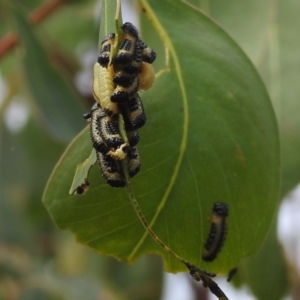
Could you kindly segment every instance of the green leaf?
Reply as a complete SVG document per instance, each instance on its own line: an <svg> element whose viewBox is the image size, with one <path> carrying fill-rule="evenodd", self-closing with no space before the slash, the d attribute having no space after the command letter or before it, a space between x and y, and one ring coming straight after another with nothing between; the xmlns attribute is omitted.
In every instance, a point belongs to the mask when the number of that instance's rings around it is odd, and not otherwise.
<svg viewBox="0 0 300 300"><path fill-rule="evenodd" d="M52 64L45 50L33 30L32 26L30 26L25 17L25 13L16 5L12 9L14 14L19 35L22 39L22 45L24 46L25 54L23 59L25 75L29 89L41 114L43 123L50 132L56 137L63 141L68 141L74 137L84 126L84 122L82 118L74 119L74 115L81 115L83 111L83 107L80 103L80 99L56 68Z"/></svg>
<svg viewBox="0 0 300 300"><path fill-rule="evenodd" d="M255 257L246 259L242 264L244 278L249 284L254 294L260 299L282 299L288 290L288 279L286 273L286 266L285 261L283 258L283 252L276 237L277 233L276 226L276 222L273 222L271 229L268 234L267 237L259 251Z"/></svg>
<svg viewBox="0 0 300 300"><path fill-rule="evenodd" d="M139 132L141 137L139 145L142 167L141 172L131 180L135 195L147 219L155 233L175 252L199 267L215 272L228 272L244 257L255 253L261 244L269 227L275 210L279 183L279 155L278 134L273 111L265 88L255 69L241 50L223 30L198 11L180 2L154 0L149 3L140 0L143 9L152 22L169 51L170 61L167 69L160 73L152 89L141 94L147 115L147 123ZM158 253L164 257L166 269L173 272L186 271L185 267L165 253L146 233L135 214L123 189L114 189L107 186L96 168L92 168L90 179L91 187L84 196L70 196L68 193L77 163L85 160L91 150L88 130L85 130L72 142L55 168L46 188L43 201L59 228L70 230L76 234L78 240L102 253L131 263L144 253ZM225 244L217 259L211 263L204 263L201 258L203 248L209 233L213 203L223 201L229 205L228 232ZM143 38L147 44L147 36Z"/></svg>
<svg viewBox="0 0 300 300"><path fill-rule="evenodd" d="M300 25L300 21L298 17L300 12L300 2L287 1L283 4L276 1L269 1L250 0L246 1L232 0L221 2L217 0L212 0L210 3L210 13L235 39L242 47L254 63L261 75L265 83L271 97L276 113L280 131L281 145L282 185L282 196L289 191L299 182L300 176L300 157L299 153L300 143L300 137L295 133L300 131L299 113L300 105L299 99L300 87L298 83L298 76L300 64L300 59L298 52L300 37L294 29ZM237 13L243 10L243 14Z"/></svg>
<svg viewBox="0 0 300 300"><path fill-rule="evenodd" d="M246 52L255 64L265 83L271 97L277 117L279 127L281 144L281 196L286 194L299 183L300 175L300 158L299 154L300 144L300 137L298 133L300 129L299 114L300 106L299 97L300 89L298 77L300 65L299 48L300 38L295 29L300 26L299 14L300 10L300 1L287 1L283 3L276 1L263 2L258 0L250 0L246 1L230 0L225 3L218 1L212 0L210 12L212 17L216 19L233 36ZM276 234L271 233L265 241L259 253L246 264L247 281L258 299L271 299L281 299L286 291L290 289L288 281L291 277L288 273L294 273L287 265L282 252L282 246L278 243ZM261 263L267 252L273 255L268 254L268 259ZM273 275L271 276L257 276L265 273ZM290 284L294 283L290 279ZM243 11L243 14L237 13Z"/></svg>
<svg viewBox="0 0 300 300"><path fill-rule="evenodd" d="M77 165L76 173L75 174L69 193L72 194L76 191L77 188L83 186L81 185L86 185L88 177L88 173L89 173L91 167L95 164L97 159L96 156L96 152L93 150L92 150L90 155L89 156L84 162Z"/></svg>
<svg viewBox="0 0 300 300"><path fill-rule="evenodd" d="M101 19L99 34L99 41L98 46L99 50L101 47L101 43L103 39L103 37L110 33L115 32L116 32L116 24L120 22L122 25L122 18L121 13L120 15L121 10L118 10L118 5L120 1L117 0L113 1L108 0L104 0L102 4Z"/></svg>

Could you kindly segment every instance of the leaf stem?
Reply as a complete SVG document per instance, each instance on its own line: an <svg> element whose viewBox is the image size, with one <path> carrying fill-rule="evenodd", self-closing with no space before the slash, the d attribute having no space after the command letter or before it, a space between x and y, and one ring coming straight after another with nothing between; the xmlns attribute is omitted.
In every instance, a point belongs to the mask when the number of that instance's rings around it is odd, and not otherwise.
<svg viewBox="0 0 300 300"><path fill-rule="evenodd" d="M120 162L121 169L125 180L125 186L127 194L132 205L140 221L144 227L146 231L150 236L163 250L182 263L188 268L192 277L197 281L202 281L204 286L209 288L211 292L217 296L221 300L229 300L223 292L219 287L212 279L217 274L210 273L204 270L200 269L188 261L178 255L161 240L155 233L149 225L134 195L132 188L127 166L127 160L123 158ZM124 141L128 143L123 117L121 113L119 115L119 121L118 125L120 134L124 140ZM180 166L186 143L186 138L184 138L181 157L178 167ZM117 37L117 41L119 44L119 40ZM186 96L184 91L183 93L185 97ZM188 119L188 116L185 117Z"/></svg>
<svg viewBox="0 0 300 300"><path fill-rule="evenodd" d="M135 197L132 188L127 166L127 160L123 158L120 163L123 175L125 179L125 186L127 194L134 209L140 221L144 227L146 231L151 237L160 247L174 258L181 262L188 268L192 277L197 281L202 281L204 286L209 288L211 292L217 296L221 300L229 300L226 296L216 283L210 278L216 276L216 274L208 272L202 269L200 269L193 264L178 255L163 242L155 233L149 225ZM128 142L124 125L124 121L121 113L119 116L119 130L121 135L125 142Z"/></svg>
<svg viewBox="0 0 300 300"><path fill-rule="evenodd" d="M129 178L128 172L127 168L123 168L126 185L126 191L133 207L140 221L144 227L147 232L151 237L162 249L168 253L173 257L185 265L189 270L192 277L197 281L202 281L204 286L209 288L211 292L217 296L221 300L228 300L227 296L223 292L219 287L211 278L217 276L202 269L200 269L188 261L178 255L165 244L154 232L149 225L134 195Z"/></svg>

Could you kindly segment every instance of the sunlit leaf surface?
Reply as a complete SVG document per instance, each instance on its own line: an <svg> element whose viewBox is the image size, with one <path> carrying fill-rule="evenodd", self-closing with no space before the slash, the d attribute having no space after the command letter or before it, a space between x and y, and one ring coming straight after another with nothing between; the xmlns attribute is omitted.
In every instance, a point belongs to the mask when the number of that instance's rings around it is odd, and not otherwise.
<svg viewBox="0 0 300 300"><path fill-rule="evenodd" d="M142 170L132 181L135 195L148 221L158 236L179 255L200 267L219 272L225 272L237 265L241 258L255 253L261 244L272 219L278 195L279 171L278 136L273 111L266 91L257 73L245 55L223 30L199 12L180 2L155 0L150 2L140 1L144 9L169 50L170 60L168 69L158 77L152 89L141 95L147 115L147 123L140 131L139 151L141 156ZM135 214L123 189L114 189L106 185L97 168L92 168L90 180L91 187L85 196L72 196L68 194L77 164L89 156L92 148L87 128L70 145L53 172L44 195L44 202L53 218L59 227L74 232L78 240L102 253L130 263L145 253L159 253L164 257L167 271L186 271L183 266L165 253L146 233ZM203 248L209 232L212 205L219 200L229 205L228 234L224 247L216 260L211 263L204 263L201 258ZM147 36L142 38L147 42Z"/></svg>

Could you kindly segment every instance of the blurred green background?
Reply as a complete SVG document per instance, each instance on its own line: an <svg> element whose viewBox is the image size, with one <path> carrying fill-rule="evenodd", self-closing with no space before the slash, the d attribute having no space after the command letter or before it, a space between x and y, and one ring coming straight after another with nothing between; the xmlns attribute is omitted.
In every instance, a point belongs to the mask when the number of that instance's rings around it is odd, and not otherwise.
<svg viewBox="0 0 300 300"><path fill-rule="evenodd" d="M77 244L71 234L57 230L41 202L42 193L50 173L70 140L86 125L80 117L94 103L91 91L91 72L97 50L100 10L100 2L91 0L49 1L23 0L21 6L19 1L0 1L0 51L5 43L8 33L16 32L23 38L25 26L17 16L25 16L46 3L58 5L35 26L35 31L44 51L43 60L53 62L39 75L53 78L54 70L59 70L60 75L47 86L39 85L39 80L30 76L30 68L40 69L35 61L23 59L26 39L21 40L21 45L0 53L0 273L0 299L160 299L163 283L162 263L159 257L153 256L142 257L133 267L106 257L101 257L86 247ZM300 91L300 43L299 26L300 2L296 0L241 1L235 0L193 0L193 4L200 7L220 24L239 44L256 66L266 85L274 105L281 134L282 152L282 198L297 185L300 177L300 103L299 99ZM293 299L300 299L298 288L300 282L296 267L288 267L281 255L281 250L276 241L276 221L273 229L256 259L244 263L236 280L236 285L247 282L258 299L281 299L288 293L293 295ZM198 286L194 295L194 299L208 299L207 292L200 296ZM41 96L46 88L52 91L49 100ZM52 116L63 115L63 119L52 124ZM127 1L134 7L135 1Z"/></svg>

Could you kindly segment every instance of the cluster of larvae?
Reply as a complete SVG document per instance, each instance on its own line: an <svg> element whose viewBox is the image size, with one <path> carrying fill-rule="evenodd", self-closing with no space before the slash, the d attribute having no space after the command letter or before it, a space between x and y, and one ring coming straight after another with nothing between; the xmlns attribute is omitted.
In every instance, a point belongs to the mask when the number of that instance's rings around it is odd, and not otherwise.
<svg viewBox="0 0 300 300"><path fill-rule="evenodd" d="M125 187L125 182L124 175L120 164L120 160L126 160L129 176L132 177L138 173L140 169L140 159L137 144L139 140L138 129L142 127L146 122L146 118L142 102L140 97L137 91L149 89L152 86L155 76L152 64L156 57L156 53L145 44L141 39L135 26L128 22L122 25L120 32L119 46L114 57L116 42L114 33L108 34L102 42L101 49L98 60L94 66L93 92L96 102L92 107L90 112L84 115L84 118L88 119L90 123L90 132L93 145L96 152L98 162L101 172L107 183L113 187ZM124 121L126 136L120 134L120 115L122 115Z"/></svg>

